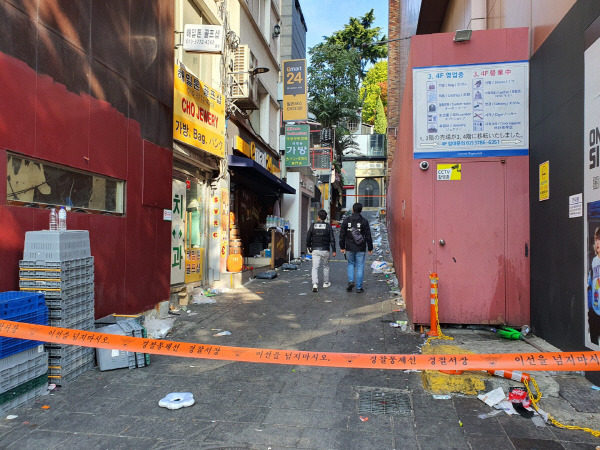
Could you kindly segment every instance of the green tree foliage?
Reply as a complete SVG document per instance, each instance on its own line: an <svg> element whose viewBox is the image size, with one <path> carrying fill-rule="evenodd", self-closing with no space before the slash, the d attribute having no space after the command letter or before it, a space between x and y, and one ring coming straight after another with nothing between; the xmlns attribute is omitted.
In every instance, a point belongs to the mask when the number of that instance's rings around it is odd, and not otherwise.
<svg viewBox="0 0 600 450"><path fill-rule="evenodd" d="M372 10L360 18L350 18L349 22L342 30L334 32L332 36L326 38L326 42L332 44L340 44L345 50L358 49L361 55L361 64L359 76L361 80L364 79L366 67L369 63L374 64L379 60L387 57L387 45L383 44L372 45L376 42L386 40L386 36L381 34L381 27L371 27L375 19L374 10Z"/></svg>
<svg viewBox="0 0 600 450"><path fill-rule="evenodd" d="M309 51L311 61L308 72L309 109L316 115L318 121L326 128L336 125L343 126L348 120L357 118L357 110L360 104L359 89L360 53L355 49L345 49L339 44L324 42L312 47Z"/></svg>
<svg viewBox="0 0 600 450"><path fill-rule="evenodd" d="M377 102L376 113L375 117L374 130L376 134L386 134L387 128L387 119L381 97L378 97Z"/></svg>
<svg viewBox="0 0 600 450"><path fill-rule="evenodd" d="M349 134L347 127L348 121L358 121L358 111L362 104L362 100L360 96L360 85L366 73L365 69L367 65L376 63L378 59L387 58L387 45L368 45L385 39L385 35L381 36L381 27L371 27L375 18L373 9L364 16L359 18L351 18L348 24L341 30L336 32L331 37L324 37L324 41L309 49L310 63L308 70L308 80L309 110L316 115L318 121L327 128L337 125L335 136L336 140L335 147L336 155L341 156L342 152L340 145L342 137ZM344 149L349 145L345 142Z"/></svg>
<svg viewBox="0 0 600 450"><path fill-rule="evenodd" d="M387 61L379 61L368 71L363 81L360 91L360 98L363 99L363 112L362 116L363 122L373 125L375 122L377 102L379 98L382 101L384 110L387 114L387 88L388 66Z"/></svg>

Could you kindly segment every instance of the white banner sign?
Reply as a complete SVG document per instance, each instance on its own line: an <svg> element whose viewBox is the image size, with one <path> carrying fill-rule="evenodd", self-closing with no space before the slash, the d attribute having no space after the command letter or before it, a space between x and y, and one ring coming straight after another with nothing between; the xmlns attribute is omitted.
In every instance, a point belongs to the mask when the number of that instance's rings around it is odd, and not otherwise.
<svg viewBox="0 0 600 450"><path fill-rule="evenodd" d="M186 186L185 182L177 180L173 180L172 189L171 248L171 285L184 283L185 273L185 251L184 220L186 208Z"/></svg>
<svg viewBox="0 0 600 450"><path fill-rule="evenodd" d="M600 38L585 51L584 119L584 213L588 223L585 228L584 251L586 262L585 288L586 297L583 302L585 306L585 346L593 350L600 350L599 340L600 332L600 98L599 94L600 88Z"/></svg>
<svg viewBox="0 0 600 450"><path fill-rule="evenodd" d="M528 124L528 103L529 65L527 60L473 65L420 67L413 69L414 158L452 157L473 157L527 155L529 143Z"/></svg>
<svg viewBox="0 0 600 450"><path fill-rule="evenodd" d="M203 53L221 53L223 49L223 27L218 25L206 25L186 24L184 28L183 47L185 51Z"/></svg>

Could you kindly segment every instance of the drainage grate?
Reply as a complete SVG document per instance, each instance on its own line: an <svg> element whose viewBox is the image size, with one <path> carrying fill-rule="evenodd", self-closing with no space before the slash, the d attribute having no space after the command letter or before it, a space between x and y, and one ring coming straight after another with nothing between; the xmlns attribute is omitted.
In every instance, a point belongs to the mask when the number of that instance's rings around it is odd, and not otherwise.
<svg viewBox="0 0 600 450"><path fill-rule="evenodd" d="M359 391L359 405L358 414L387 415L410 415L411 409L410 397L408 393L403 391L397 391L365 390Z"/></svg>

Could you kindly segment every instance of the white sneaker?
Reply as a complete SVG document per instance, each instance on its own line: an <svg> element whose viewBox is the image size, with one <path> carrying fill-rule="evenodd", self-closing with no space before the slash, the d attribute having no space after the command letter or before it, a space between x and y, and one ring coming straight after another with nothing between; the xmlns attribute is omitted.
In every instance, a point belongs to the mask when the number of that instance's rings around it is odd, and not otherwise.
<svg viewBox="0 0 600 450"><path fill-rule="evenodd" d="M313 286L312 291L314 292L318 292L318 286L317 284L313 284Z"/></svg>
<svg viewBox="0 0 600 450"><path fill-rule="evenodd" d="M331 283L329 282L324 282L323 284L323 288L327 288L331 286Z"/></svg>

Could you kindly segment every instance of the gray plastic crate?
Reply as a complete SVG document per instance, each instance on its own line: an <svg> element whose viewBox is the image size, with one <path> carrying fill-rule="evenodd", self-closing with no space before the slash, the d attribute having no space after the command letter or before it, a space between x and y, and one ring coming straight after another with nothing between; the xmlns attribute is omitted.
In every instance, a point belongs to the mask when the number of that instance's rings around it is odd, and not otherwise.
<svg viewBox="0 0 600 450"><path fill-rule="evenodd" d="M51 289L57 289L64 290L81 285L92 283L94 282L94 274L87 275L84 275L69 277L68 278L50 279L27 278L21 277L19 281L19 286L21 289L26 288Z"/></svg>
<svg viewBox="0 0 600 450"><path fill-rule="evenodd" d="M93 301L81 301L72 303L66 307L56 308L49 308L49 319L59 319L68 318L73 316L77 314L94 312L94 305Z"/></svg>
<svg viewBox="0 0 600 450"><path fill-rule="evenodd" d="M44 345L39 346L0 359L0 393L3 393L17 386L35 378L47 372L48 370L48 355L44 350Z"/></svg>
<svg viewBox="0 0 600 450"><path fill-rule="evenodd" d="M35 270L48 270L53 269L63 271L70 269L78 268L82 267L87 268L94 266L94 256L90 256L85 258L79 258L61 261L29 260L25 259L19 261L19 265L20 269Z"/></svg>
<svg viewBox="0 0 600 450"><path fill-rule="evenodd" d="M114 315L109 315L96 321L96 325L105 324L118 324L126 335L136 337L146 337L145 329L141 324L145 316L139 316L135 318L129 317L125 317ZM137 352L135 354L136 367L143 367L149 364L149 359L145 353Z"/></svg>
<svg viewBox="0 0 600 450"><path fill-rule="evenodd" d="M70 297L66 298L51 298L45 297L45 301L48 308L55 309L67 309L73 306L88 302L92 304L92 309L94 302L94 291L90 292L84 293L78 295L74 295Z"/></svg>
<svg viewBox="0 0 600 450"><path fill-rule="evenodd" d="M52 375L48 376L50 382L58 385L63 386L69 382L73 380L80 375L88 371L93 369L95 365L94 361L91 361L78 367L67 373L59 375Z"/></svg>
<svg viewBox="0 0 600 450"><path fill-rule="evenodd" d="M88 331L94 331L94 319L92 318L90 319L85 319L79 322L77 322L70 326L69 328L77 330Z"/></svg>
<svg viewBox="0 0 600 450"><path fill-rule="evenodd" d="M136 368L137 366L135 353L118 350L98 348L96 350L96 354L99 370L102 371L111 370L121 368ZM118 323L103 326L95 329L94 331L101 333L119 335L132 335L124 330Z"/></svg>
<svg viewBox="0 0 600 450"><path fill-rule="evenodd" d="M4 414L12 409L22 406L28 402L38 398L44 395L48 392L48 383L46 383L41 385L26 392L7 402L0 405L0 414Z"/></svg>
<svg viewBox="0 0 600 450"><path fill-rule="evenodd" d="M59 344L48 344L48 343L44 345L45 349L49 356L49 361L53 358L69 358L70 354L79 352L83 348L88 348L75 345Z"/></svg>
<svg viewBox="0 0 600 450"><path fill-rule="evenodd" d="M93 275L94 271L93 265L88 265L86 266L81 266L70 268L63 270L55 268L47 268L25 267L20 268L19 275L21 279L58 279L65 280L71 278L80 276Z"/></svg>
<svg viewBox="0 0 600 450"><path fill-rule="evenodd" d="M74 350L66 352L61 353L60 356L50 356L50 352L48 352L48 365L50 366L73 367L75 362L82 357L87 357L88 362L92 360L95 356L95 349L90 347L83 347L71 346Z"/></svg>
<svg viewBox="0 0 600 450"><path fill-rule="evenodd" d="M89 311L85 311L61 318L49 319L49 326L55 327L66 328L80 329L81 328L75 328L90 323L93 327L94 318L94 310Z"/></svg>
<svg viewBox="0 0 600 450"><path fill-rule="evenodd" d="M63 261L68 260L86 258L91 256L89 234L88 230L72 230L58 231L42 230L40 231L32 231L26 232L24 249L23 260Z"/></svg>
<svg viewBox="0 0 600 450"><path fill-rule="evenodd" d="M49 365L48 367L49 377L59 376L61 378L70 373L76 372L81 366L84 366L94 361L94 352L80 352L72 355L72 359L67 363L62 360L60 365Z"/></svg>
<svg viewBox="0 0 600 450"><path fill-rule="evenodd" d="M62 290L63 289L33 287L29 288L22 287L20 290L25 291L29 291L42 292L45 296L46 299L68 299L73 297L91 292L94 292L94 282L76 286Z"/></svg>

